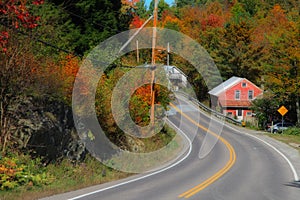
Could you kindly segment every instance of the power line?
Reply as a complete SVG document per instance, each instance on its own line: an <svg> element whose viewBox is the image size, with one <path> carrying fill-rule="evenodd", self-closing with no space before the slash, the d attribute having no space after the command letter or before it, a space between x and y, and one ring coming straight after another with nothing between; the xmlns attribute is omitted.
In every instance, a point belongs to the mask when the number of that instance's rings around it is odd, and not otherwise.
<svg viewBox="0 0 300 200"><path fill-rule="evenodd" d="M27 33L25 33L25 32L10 26L6 24L1 21L0 24L14 31L15 32L19 33L28 37L34 40L47 46L49 46L60 51L70 54L73 54L75 58L75 56L77 56L81 58L84 56L79 54L78 54L74 52L72 52L70 51L57 46L58 45L55 45L51 43L38 38Z"/></svg>
<svg viewBox="0 0 300 200"><path fill-rule="evenodd" d="M72 54L81 58L83 57L83 55L75 53L60 47L49 42L41 39L37 37L42 37L38 35L33 36L32 34L29 34L6 24L5 22L1 21L0 24L16 32L26 36L36 41L45 45L53 48L60 51L67 53ZM101 24L97 23L93 21L89 21L89 20L79 15L72 12L67 9L65 9L61 6L55 5L56 4L51 4L52 6L62 10L62 11L81 19L82 20L86 21L110 31L116 31L116 33L118 33L123 32L118 29L113 29L109 26L104 26Z"/></svg>

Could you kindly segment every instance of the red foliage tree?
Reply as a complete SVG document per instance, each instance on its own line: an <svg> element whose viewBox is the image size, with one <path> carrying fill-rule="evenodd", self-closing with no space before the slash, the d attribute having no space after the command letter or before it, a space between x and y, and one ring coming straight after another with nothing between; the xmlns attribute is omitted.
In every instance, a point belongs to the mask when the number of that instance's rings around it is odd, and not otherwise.
<svg viewBox="0 0 300 200"><path fill-rule="evenodd" d="M140 28L143 24L144 22L139 16L135 15L132 20L130 27L133 28Z"/></svg>
<svg viewBox="0 0 300 200"><path fill-rule="evenodd" d="M223 17L215 14L210 14L209 16L201 21L202 29L205 30L207 26L208 27L212 27L214 28L218 27L222 27L225 21Z"/></svg>
<svg viewBox="0 0 300 200"><path fill-rule="evenodd" d="M8 41L9 35L8 29L22 29L20 28L26 29L30 29L34 28L39 25L38 24L39 18L38 16L34 16L29 10L30 6L37 6L44 3L44 0L27 0L29 1L21 0L0 0L0 22L4 27L0 28L2 29L0 33L0 47L5 53L7 49L6 46Z"/></svg>

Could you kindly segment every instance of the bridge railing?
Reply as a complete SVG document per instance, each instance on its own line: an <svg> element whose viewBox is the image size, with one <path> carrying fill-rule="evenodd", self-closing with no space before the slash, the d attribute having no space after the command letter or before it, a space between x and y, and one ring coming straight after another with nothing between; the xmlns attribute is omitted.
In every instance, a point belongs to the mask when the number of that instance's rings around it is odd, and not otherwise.
<svg viewBox="0 0 300 200"><path fill-rule="evenodd" d="M223 114L212 109L202 103L195 98L190 95L187 94L187 93L180 91L176 91L176 93L181 95L188 99L194 103L199 106L199 108L206 112L211 114L221 119L225 119L228 122L232 123L236 125L241 125L241 121L239 121L224 115Z"/></svg>

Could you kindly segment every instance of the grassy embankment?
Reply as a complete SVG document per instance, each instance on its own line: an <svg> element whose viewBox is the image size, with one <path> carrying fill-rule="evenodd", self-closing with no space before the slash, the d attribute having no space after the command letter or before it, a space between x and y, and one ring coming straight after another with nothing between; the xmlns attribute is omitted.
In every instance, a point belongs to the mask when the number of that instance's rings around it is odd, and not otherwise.
<svg viewBox="0 0 300 200"><path fill-rule="evenodd" d="M283 131L283 133L277 133L269 134L267 135L273 138L283 142L291 146L299 151L300 154L300 128L290 128L288 129Z"/></svg>
<svg viewBox="0 0 300 200"><path fill-rule="evenodd" d="M32 159L30 156L16 153L11 153L2 158L0 155L0 200L30 200L78 189L127 177L133 174L118 171L104 165L88 154L82 163L75 164L66 159L59 163L52 163L43 167L41 159ZM176 133L170 128L166 128L164 133L160 133L151 138L144 139L145 151L150 152L159 149L169 143L172 144L169 158L175 158L180 148L179 141L175 140L171 141L175 136Z"/></svg>

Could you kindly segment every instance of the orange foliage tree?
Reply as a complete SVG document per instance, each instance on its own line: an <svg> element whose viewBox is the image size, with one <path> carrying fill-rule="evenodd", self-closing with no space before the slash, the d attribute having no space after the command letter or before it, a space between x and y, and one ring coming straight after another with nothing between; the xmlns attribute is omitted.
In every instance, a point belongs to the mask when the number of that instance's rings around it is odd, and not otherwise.
<svg viewBox="0 0 300 200"><path fill-rule="evenodd" d="M182 22L182 27L181 31L186 34L195 39L199 41L201 41L201 36L200 38L201 33L206 31L206 29L211 28L223 27L225 22L229 17L229 13L227 12L223 9L221 4L217 2L213 2L211 3L210 3L204 7L185 7L180 10L182 14L181 18L180 18Z"/></svg>
<svg viewBox="0 0 300 200"><path fill-rule="evenodd" d="M14 107L19 100L23 96L27 94L32 90L37 83L37 78L34 72L40 65L40 61L36 60L35 57L31 51L30 46L19 42L18 38L10 37L9 42L10 45L5 47L7 48L5 54L0 52L0 83L1 87L0 92L0 128L1 132L0 139L0 145L4 151L7 143L10 139L10 135L14 126L11 125L11 121L14 120L11 115L15 111L10 109L10 108Z"/></svg>
<svg viewBox="0 0 300 200"><path fill-rule="evenodd" d="M284 10L279 5L275 5L274 7L265 19L262 19L260 25L255 30L257 37L252 38L256 45L262 45L264 54L259 60L262 64L265 74L264 72L265 86L269 89L277 96L277 100L282 103L291 106L291 109L295 109L297 111L289 113L296 113L297 122L300 124L300 108L299 104L300 96L300 56L299 52L300 40L300 21L298 16L288 18Z"/></svg>
<svg viewBox="0 0 300 200"><path fill-rule="evenodd" d="M135 123L141 126L144 126L149 124L150 120L150 116L149 116L151 105L151 98L152 100L151 91L151 86L152 85L148 84L140 87L134 92L130 100L130 102L129 107L131 116ZM170 101L168 89L160 85L156 84L154 85L155 97L155 104L163 106L166 110L166 108Z"/></svg>

